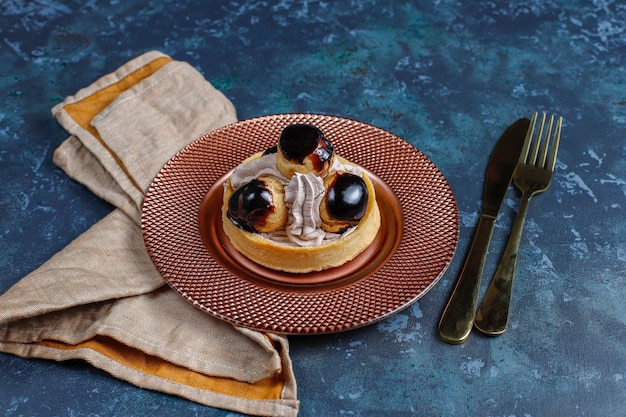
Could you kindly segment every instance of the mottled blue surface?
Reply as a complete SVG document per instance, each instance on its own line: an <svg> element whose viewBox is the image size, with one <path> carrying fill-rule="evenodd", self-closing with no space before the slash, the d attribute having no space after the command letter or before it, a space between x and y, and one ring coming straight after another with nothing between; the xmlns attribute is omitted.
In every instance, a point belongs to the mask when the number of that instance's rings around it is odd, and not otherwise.
<svg viewBox="0 0 626 417"><path fill-rule="evenodd" d="M408 309L376 325L340 334L290 338L303 416L606 416L623 415L626 408L626 171L626 5L612 0L581 1L527 0L476 2L453 0L418 2L373 0L329 1L286 0L276 1L105 1L1 0L0 5L0 292L4 292L112 209L66 176L51 163L52 152L68 135L49 114L51 106L144 51L156 49L192 64L233 101L240 119L281 112L314 112L335 114L369 122L403 137L427 154L447 177L457 197L462 225L458 252L446 275L428 295ZM484 172L491 147L503 129L516 118L530 116L535 109L564 116L564 130L557 172L550 190L532 201L522 242L510 330L498 339L475 335L463 346L451 346L440 341L435 328L470 242L479 212ZM236 413L208 408L171 396L139 389L80 362L58 363L0 355L0 414L7 416L188 415L234 417ZM511 189L499 219L485 272L487 280L493 272L517 207L518 195Z"/></svg>

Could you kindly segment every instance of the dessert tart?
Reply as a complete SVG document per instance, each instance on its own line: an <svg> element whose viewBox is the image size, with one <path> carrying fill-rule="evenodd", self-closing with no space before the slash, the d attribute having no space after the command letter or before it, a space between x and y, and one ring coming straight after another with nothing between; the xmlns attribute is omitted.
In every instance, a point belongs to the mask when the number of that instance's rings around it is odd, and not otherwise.
<svg viewBox="0 0 626 417"><path fill-rule="evenodd" d="M307 124L294 124L286 127L282 132L276 146L248 157L232 173L225 183L222 207L222 220L224 231L235 248L249 259L270 269L294 273L306 273L340 266L353 259L369 246L376 237L381 224L380 213L373 184L363 168L335 154L332 144L317 127Z"/></svg>

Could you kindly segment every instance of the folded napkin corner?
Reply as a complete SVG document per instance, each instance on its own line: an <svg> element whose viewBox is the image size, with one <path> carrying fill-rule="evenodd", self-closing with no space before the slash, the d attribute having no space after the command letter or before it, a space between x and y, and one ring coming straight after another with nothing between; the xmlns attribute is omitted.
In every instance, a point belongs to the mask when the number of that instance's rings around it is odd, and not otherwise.
<svg viewBox="0 0 626 417"><path fill-rule="evenodd" d="M299 406L288 341L285 336L238 328L205 314L167 287L148 256L141 232L141 208L145 194L155 175L174 154L200 136L237 120L234 105L187 63L176 61L161 52L151 51L136 58L69 97L52 109L53 114L70 135L56 150L53 159L68 175L114 206L114 210L41 266L18 282L0 297L0 351L28 358L43 358L57 360L82 359L118 378L141 387L179 396L209 406L260 416L296 416Z"/></svg>

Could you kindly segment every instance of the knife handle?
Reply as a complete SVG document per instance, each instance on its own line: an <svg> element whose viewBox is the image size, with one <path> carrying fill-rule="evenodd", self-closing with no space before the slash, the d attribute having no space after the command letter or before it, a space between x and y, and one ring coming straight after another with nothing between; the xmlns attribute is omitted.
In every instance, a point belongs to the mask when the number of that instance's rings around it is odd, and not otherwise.
<svg viewBox="0 0 626 417"><path fill-rule="evenodd" d="M517 216L500 261L493 278L486 292L482 302L476 313L474 325L479 331L486 335L495 336L499 335L505 332L507 327L512 294L512 290L517 258L526 215L530 199L530 195L523 195L521 201Z"/></svg>
<svg viewBox="0 0 626 417"><path fill-rule="evenodd" d="M441 337L446 343L459 344L466 341L472 329L485 259L494 228L496 217L481 214L471 245L462 270L457 280L456 284L439 322L439 332Z"/></svg>

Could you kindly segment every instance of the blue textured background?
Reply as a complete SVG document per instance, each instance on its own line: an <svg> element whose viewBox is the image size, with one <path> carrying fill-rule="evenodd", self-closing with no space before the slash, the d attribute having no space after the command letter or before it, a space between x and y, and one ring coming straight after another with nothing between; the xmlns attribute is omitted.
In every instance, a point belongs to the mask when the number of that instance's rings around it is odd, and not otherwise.
<svg viewBox="0 0 626 417"><path fill-rule="evenodd" d="M419 2L373 0L325 1L101 1L1 0L0 13L0 294L112 210L54 166L50 156L67 135L50 115L51 106L146 50L157 49L193 65L234 103L240 119L281 112L318 112L350 117L382 127L406 139L429 156L448 179L457 197L462 225L458 252L442 281L418 303L379 324L341 334L290 338L303 416L622 416L626 407L626 239L626 4L608 0L583 1L525 0L477 2L446 0ZM557 169L551 189L532 201L522 242L510 329L504 336L492 339L475 335L464 345L454 347L440 341L435 327L465 256L479 214L484 172L492 145L506 126L518 117L529 117L535 109L564 116L564 128ZM142 390L79 362L57 363L0 355L0 414L7 416L188 415L234 417L236 413L208 408L174 397ZM519 198L511 189L497 224L484 278L490 278L506 238Z"/></svg>

